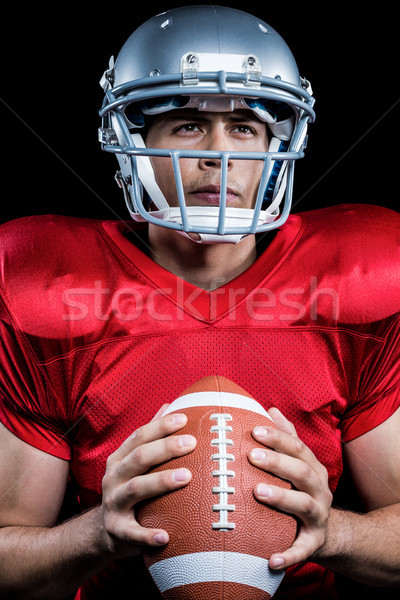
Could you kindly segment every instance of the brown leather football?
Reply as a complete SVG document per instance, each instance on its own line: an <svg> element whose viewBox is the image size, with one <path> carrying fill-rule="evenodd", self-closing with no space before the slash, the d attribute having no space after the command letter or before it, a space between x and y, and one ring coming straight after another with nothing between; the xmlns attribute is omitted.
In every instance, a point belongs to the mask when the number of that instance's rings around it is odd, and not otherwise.
<svg viewBox="0 0 400 600"><path fill-rule="evenodd" d="M144 502L136 507L136 517L143 526L164 529L169 532L170 542L162 548L143 548L144 561L165 600L268 600L273 596L284 575L283 571L277 572L269 569L268 560L272 553L283 551L292 545L296 535L297 521L291 516L278 511L257 501L253 493L255 485L262 482L289 488L291 484L255 467L248 460L248 452L257 445L252 435L253 428L258 425L276 427L265 409L242 388L222 376L210 376L202 379L190 387L168 407L167 412L185 413L188 418L187 424L178 434L188 433L196 437L197 445L190 454L169 461L153 470L187 467L191 470L193 477L191 482L183 488Z"/></svg>

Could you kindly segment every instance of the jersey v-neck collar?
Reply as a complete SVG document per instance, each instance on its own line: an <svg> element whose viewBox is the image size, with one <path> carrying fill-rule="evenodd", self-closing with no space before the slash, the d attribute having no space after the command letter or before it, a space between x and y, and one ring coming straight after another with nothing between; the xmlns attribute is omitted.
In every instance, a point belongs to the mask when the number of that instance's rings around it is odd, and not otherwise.
<svg viewBox="0 0 400 600"><path fill-rule="evenodd" d="M248 269L226 284L211 291L204 290L186 281L157 264L133 243L127 238L126 233L133 230L132 224L119 221L106 221L102 223L104 230L137 271L156 289L161 293L167 296L184 311L200 321L215 321L231 311L251 293L254 289L267 280L287 257L301 236L302 228L302 219L297 215L291 215L285 225L279 228L274 238L265 250Z"/></svg>

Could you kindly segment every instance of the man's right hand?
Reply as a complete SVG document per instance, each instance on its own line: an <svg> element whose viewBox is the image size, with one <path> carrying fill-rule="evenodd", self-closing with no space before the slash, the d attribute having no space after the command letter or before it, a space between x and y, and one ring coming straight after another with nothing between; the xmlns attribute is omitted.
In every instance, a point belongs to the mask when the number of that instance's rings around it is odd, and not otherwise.
<svg viewBox="0 0 400 600"><path fill-rule="evenodd" d="M163 417L156 416L151 422L139 428L108 458L103 483L103 495L102 508L104 527L111 551L120 556L131 556L138 553L141 545L159 546L167 543L169 539L168 533L160 529L143 528L136 520L134 508L137 503L145 499L157 496L185 486L191 481L192 473L186 468L166 470L160 472L148 473L151 468L168 460L188 454L195 448L196 439L189 435L179 435L179 430L187 423L187 417L182 414L170 414Z"/></svg>

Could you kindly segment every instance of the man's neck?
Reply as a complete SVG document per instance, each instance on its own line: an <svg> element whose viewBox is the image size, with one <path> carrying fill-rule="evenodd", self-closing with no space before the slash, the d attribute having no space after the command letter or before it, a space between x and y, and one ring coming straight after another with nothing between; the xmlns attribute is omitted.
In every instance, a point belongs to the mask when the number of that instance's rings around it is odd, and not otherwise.
<svg viewBox="0 0 400 600"><path fill-rule="evenodd" d="M226 284L249 268L257 258L255 235L250 235L237 244L199 244L181 235L177 232L157 226L149 225L149 237L150 257L158 264L167 270L188 282L207 291L211 291Z"/></svg>

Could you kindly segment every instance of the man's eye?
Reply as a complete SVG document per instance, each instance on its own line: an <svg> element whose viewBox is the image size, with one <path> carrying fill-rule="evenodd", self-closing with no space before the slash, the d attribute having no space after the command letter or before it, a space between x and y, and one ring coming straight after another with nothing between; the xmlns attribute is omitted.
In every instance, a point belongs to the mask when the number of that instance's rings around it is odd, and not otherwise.
<svg viewBox="0 0 400 600"><path fill-rule="evenodd" d="M176 128L176 131L185 133L185 132L189 133L196 132L199 130L198 125L194 123L186 123Z"/></svg>
<svg viewBox="0 0 400 600"><path fill-rule="evenodd" d="M234 131L235 131L242 134L253 134L255 133L253 128L247 125L239 125L235 127Z"/></svg>

